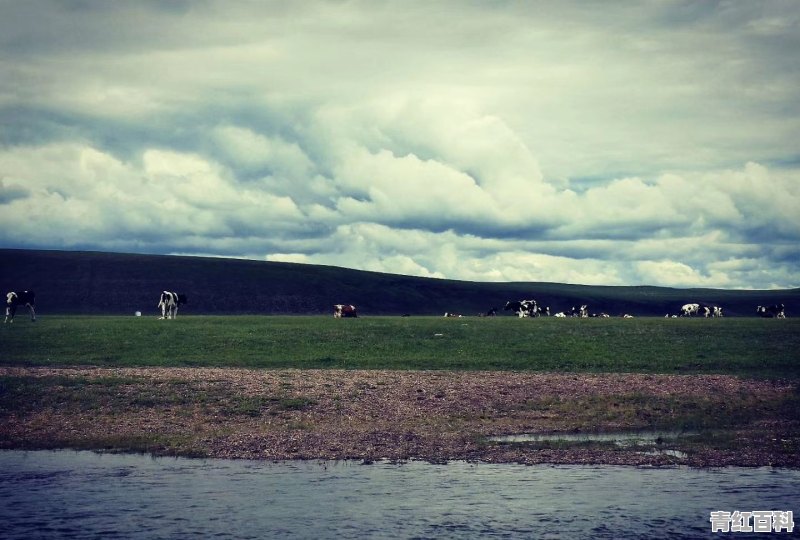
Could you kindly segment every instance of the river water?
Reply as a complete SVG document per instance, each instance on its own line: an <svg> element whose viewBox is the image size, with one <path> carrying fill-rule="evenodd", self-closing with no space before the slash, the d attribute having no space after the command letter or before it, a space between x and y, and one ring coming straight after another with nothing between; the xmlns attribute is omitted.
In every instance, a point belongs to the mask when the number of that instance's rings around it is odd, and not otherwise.
<svg viewBox="0 0 800 540"><path fill-rule="evenodd" d="M768 510L800 514L800 470L757 468L692 469L683 467L662 469L606 466L537 466L455 463L436 465L422 462L361 464L357 462L268 462L237 460L200 460L68 451L0 451L0 537L7 539L111 538L149 539L217 538L222 539L300 538L654 538L791 537L786 531L771 534L711 533L710 512Z"/></svg>

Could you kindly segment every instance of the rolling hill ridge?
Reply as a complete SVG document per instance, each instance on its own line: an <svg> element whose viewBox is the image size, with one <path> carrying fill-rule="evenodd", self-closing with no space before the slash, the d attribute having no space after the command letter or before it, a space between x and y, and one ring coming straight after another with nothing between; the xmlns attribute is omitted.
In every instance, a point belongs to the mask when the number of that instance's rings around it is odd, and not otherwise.
<svg viewBox="0 0 800 540"><path fill-rule="evenodd" d="M140 310L144 315L156 315L159 293L166 289L186 293L190 301L180 313L189 315L234 314L328 314L336 303L355 303L361 315L442 315L445 311L477 316L496 306L502 316L505 301L532 298L556 312L587 303L591 312L604 312L613 316L628 313L638 316L663 316L667 313L677 313L681 305L688 302L699 302L724 306L726 316L755 316L756 305L786 303L788 317L793 315L793 306L800 306L800 289L780 290L681 289L649 286L596 286L535 282L492 283L424 278L315 265L201 257L129 254L96 252L0 249L0 286L4 290L34 290L37 295L37 313L130 314Z"/></svg>

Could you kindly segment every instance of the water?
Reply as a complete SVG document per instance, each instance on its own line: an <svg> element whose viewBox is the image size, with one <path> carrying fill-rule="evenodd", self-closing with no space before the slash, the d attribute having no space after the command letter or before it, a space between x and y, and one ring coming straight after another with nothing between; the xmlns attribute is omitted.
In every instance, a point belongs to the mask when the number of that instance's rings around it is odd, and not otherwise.
<svg viewBox="0 0 800 540"><path fill-rule="evenodd" d="M598 466L534 466L455 463L436 465L421 462L360 464L356 462L271 462L158 458L139 455L111 455L69 451L0 451L0 537L8 539L110 538L151 539L216 538L224 539L279 538L720 538L710 530L710 511L791 510L800 517L800 470L727 468L706 470L683 468L660 469ZM762 536L771 538L790 537L785 533Z"/></svg>
<svg viewBox="0 0 800 540"><path fill-rule="evenodd" d="M518 434L490 437L489 441L511 444L540 443L607 442L619 447L640 446L644 449L639 453L651 455L667 455L680 458L686 458L687 454L681 451L660 447L663 443L673 441L683 437L696 434L696 432L678 431L639 431L635 432L583 433L556 433L544 434L540 433Z"/></svg>
<svg viewBox="0 0 800 540"><path fill-rule="evenodd" d="M695 434L697 432L671 431L638 431L636 432L572 433L540 433L518 434L490 437L489 441L512 443L539 442L612 442L619 446L636 445L658 445L660 440L668 441Z"/></svg>

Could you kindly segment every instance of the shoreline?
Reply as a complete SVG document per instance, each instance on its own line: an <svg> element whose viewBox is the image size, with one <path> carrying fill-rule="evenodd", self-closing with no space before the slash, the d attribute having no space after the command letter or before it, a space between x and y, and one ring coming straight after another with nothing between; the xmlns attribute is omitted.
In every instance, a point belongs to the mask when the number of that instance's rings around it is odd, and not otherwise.
<svg viewBox="0 0 800 540"><path fill-rule="evenodd" d="M800 419L796 381L747 379L725 375L683 375L430 371L191 368L0 367L5 393L0 410L0 449L71 449L132 452L194 457L275 460L358 460L364 462L421 460L436 463L459 461L494 463L717 467L722 466L768 466L800 468ZM605 442L556 442L500 443L489 440L493 436L529 433L608 433L657 430L700 433L661 442L655 447L622 447Z"/></svg>

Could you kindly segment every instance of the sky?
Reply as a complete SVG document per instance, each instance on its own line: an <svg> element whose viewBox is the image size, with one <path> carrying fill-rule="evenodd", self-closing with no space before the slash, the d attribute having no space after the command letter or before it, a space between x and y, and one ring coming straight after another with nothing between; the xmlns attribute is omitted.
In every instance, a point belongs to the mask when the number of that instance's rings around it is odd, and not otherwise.
<svg viewBox="0 0 800 540"><path fill-rule="evenodd" d="M215 256L329 265L399 274L474 281L541 281L584 284L763 289L800 287L800 3L793 1L441 1L35 0L0 0L0 247Z"/></svg>

